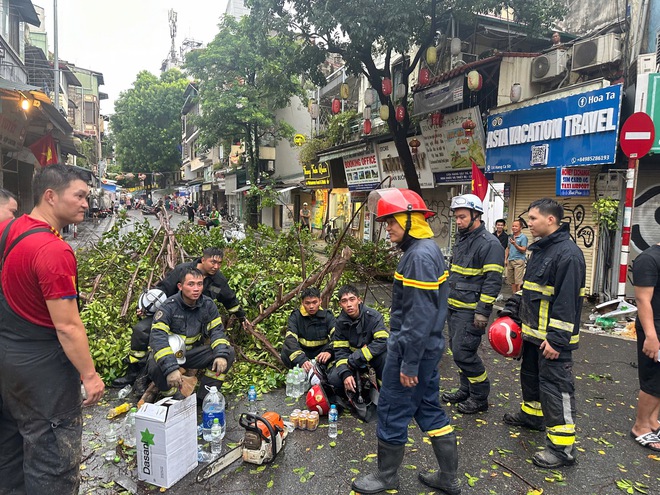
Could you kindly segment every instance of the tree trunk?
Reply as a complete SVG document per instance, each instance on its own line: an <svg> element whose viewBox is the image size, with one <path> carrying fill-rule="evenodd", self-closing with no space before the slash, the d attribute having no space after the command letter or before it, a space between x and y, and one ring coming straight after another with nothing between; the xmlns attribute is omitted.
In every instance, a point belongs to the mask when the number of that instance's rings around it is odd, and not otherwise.
<svg viewBox="0 0 660 495"><path fill-rule="evenodd" d="M399 160L406 178L408 188L416 192L421 196L421 187L420 185L417 171L415 167L411 151L407 139L407 132L403 131L403 129L398 129L395 135L395 143L399 156Z"/></svg>

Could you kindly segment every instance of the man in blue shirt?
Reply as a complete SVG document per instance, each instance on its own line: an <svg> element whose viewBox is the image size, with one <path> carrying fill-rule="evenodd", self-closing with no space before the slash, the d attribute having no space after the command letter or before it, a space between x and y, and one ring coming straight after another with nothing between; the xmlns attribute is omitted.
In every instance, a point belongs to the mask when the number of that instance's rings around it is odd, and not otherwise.
<svg viewBox="0 0 660 495"><path fill-rule="evenodd" d="M520 290L522 285L526 263L526 254L528 243L528 239L526 235L521 232L522 226L520 220L515 220L511 225L512 234L509 239L509 244L506 251L506 273L507 281L511 286L514 294Z"/></svg>

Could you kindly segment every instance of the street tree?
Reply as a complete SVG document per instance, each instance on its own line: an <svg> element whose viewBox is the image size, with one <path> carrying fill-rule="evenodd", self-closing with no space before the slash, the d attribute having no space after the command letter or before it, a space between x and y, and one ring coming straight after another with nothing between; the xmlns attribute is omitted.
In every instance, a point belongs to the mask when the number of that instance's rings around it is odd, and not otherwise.
<svg viewBox="0 0 660 495"><path fill-rule="evenodd" d="M467 19L479 13L500 12L510 7L520 28L537 33L563 15L565 2L560 0L419 0L411 2L407 0L356 0L348 4L341 0L254 0L249 6L260 16L270 16L278 21L277 30L298 34L319 51L341 55L349 72L357 76L363 74L377 94L381 104L389 106L388 128L393 136L409 189L422 193L407 139L411 124L409 111L400 123L396 118L395 105L400 103L407 107L409 91L409 77L416 68L427 48L435 41L441 17L451 14L456 19ZM402 98L395 100L383 93L383 78L393 78L395 63L400 64L400 78L405 87Z"/></svg>
<svg viewBox="0 0 660 495"><path fill-rule="evenodd" d="M183 95L188 83L186 77L178 69L172 69L163 73L158 77L147 71L140 71L132 88L122 92L115 104L115 113L111 116L110 124L114 140L116 161L122 171L138 173L158 173L171 176L178 171L181 161L180 143L181 139L181 110L183 103Z"/></svg>
<svg viewBox="0 0 660 495"><path fill-rule="evenodd" d="M197 83L201 114L192 120L199 129L201 146L210 147L222 143L241 141L246 153L241 159L246 168L251 185L258 185L263 177L259 163L259 145L265 143L273 143L282 139L290 139L295 131L289 124L276 118L276 111L289 105L292 97L297 96L305 99L301 78L308 72L317 81L322 80L318 66L322 59L320 54L288 32L273 33L269 18L258 18L252 15L237 19L231 16L224 16L219 26L219 31L214 40L203 49L192 51L187 55L185 67ZM248 195L248 223L255 228L258 223L258 197Z"/></svg>

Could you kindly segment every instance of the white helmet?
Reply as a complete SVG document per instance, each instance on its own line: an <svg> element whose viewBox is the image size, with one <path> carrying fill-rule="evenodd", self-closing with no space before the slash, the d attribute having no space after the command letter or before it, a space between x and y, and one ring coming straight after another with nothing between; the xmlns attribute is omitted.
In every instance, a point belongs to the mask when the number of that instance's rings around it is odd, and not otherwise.
<svg viewBox="0 0 660 495"><path fill-rule="evenodd" d="M185 341L181 335L176 334L172 334L168 336L168 343L173 352L178 364L181 365L185 364L186 360L185 353L186 348Z"/></svg>
<svg viewBox="0 0 660 495"><path fill-rule="evenodd" d="M482 214L484 213L483 204L479 197L473 194L465 194L463 195L455 196L451 202L450 209L453 211L457 209L464 208L472 210Z"/></svg>
<svg viewBox="0 0 660 495"><path fill-rule="evenodd" d="M138 300L138 308L143 311L148 315L153 315L158 307L167 299L165 292L160 289L154 288L142 293Z"/></svg>

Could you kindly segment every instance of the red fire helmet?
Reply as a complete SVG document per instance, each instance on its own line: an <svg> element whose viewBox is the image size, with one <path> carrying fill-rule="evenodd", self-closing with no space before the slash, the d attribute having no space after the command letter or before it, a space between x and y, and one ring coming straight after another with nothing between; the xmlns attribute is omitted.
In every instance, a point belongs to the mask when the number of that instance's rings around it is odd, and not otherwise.
<svg viewBox="0 0 660 495"><path fill-rule="evenodd" d="M326 395L321 385L317 384L310 388L307 394L306 401L307 408L311 411L317 411L320 416L327 415L330 409L330 405Z"/></svg>
<svg viewBox="0 0 660 495"><path fill-rule="evenodd" d="M522 334L520 326L508 316L504 316L495 320L490 327L488 333L488 339L493 349L498 353L506 357L517 358L521 356L523 344Z"/></svg>
<svg viewBox="0 0 660 495"><path fill-rule="evenodd" d="M376 221L384 221L386 217L391 216L397 213L416 212L422 212L427 220L436 213L428 209L423 199L415 192L409 189L389 188L373 190L368 197L368 208L376 217Z"/></svg>

